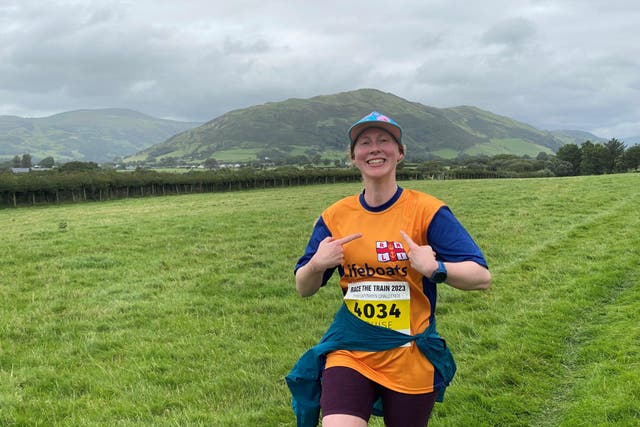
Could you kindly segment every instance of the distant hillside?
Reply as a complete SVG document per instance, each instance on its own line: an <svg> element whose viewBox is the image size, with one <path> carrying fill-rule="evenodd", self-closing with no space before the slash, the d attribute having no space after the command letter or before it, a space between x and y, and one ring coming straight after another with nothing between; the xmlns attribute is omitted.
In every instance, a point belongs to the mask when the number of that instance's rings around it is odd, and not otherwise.
<svg viewBox="0 0 640 427"><path fill-rule="evenodd" d="M640 144L640 136L634 136L630 137L622 138L621 141L626 144L624 145L631 146L639 144Z"/></svg>
<svg viewBox="0 0 640 427"><path fill-rule="evenodd" d="M556 130L551 132L555 137L561 140L565 143L576 143L579 145L584 142L589 141L593 143L604 143L608 140L597 136L588 132L576 130Z"/></svg>
<svg viewBox="0 0 640 427"><path fill-rule="evenodd" d="M173 135L202 124L159 119L134 111L123 109L98 109L73 111L42 118L24 118L13 116L0 116L0 159L5 159L26 153L30 154L35 162L51 155L58 163L73 160L103 162L133 154L145 148L164 141Z"/></svg>
<svg viewBox="0 0 640 427"><path fill-rule="evenodd" d="M408 159L421 160L435 157L452 158L462 154L477 155L492 155L504 153L535 156L540 152L552 153L569 141L583 143L579 135L575 141L568 135L557 136L551 132L539 130L529 125L470 106L440 109L423 105L374 89L361 89L353 91L304 99L291 99L281 102L273 102L229 112L198 127L180 133L124 160L158 162L168 158L180 161L201 162L211 157L219 161L250 161L258 159L301 155L335 159L345 159L347 150L346 130L356 120L373 110L387 114L399 122L404 130Z"/></svg>

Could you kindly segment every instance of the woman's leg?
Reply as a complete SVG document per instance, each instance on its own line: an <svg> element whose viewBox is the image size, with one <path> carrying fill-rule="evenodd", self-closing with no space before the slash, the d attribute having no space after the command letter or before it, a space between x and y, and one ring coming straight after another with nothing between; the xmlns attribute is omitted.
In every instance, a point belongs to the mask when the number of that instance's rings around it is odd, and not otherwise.
<svg viewBox="0 0 640 427"><path fill-rule="evenodd" d="M384 387L380 387L380 392L383 404L385 425L389 427L423 427L427 426L433 408L435 404L438 392L437 391L425 394L409 394L401 393L388 389Z"/></svg>
<svg viewBox="0 0 640 427"><path fill-rule="evenodd" d="M344 367L330 367L323 372L322 381L321 405L323 418L322 423L323 427L366 427L371 414L373 403L377 395L376 384L371 381L353 369Z"/></svg>

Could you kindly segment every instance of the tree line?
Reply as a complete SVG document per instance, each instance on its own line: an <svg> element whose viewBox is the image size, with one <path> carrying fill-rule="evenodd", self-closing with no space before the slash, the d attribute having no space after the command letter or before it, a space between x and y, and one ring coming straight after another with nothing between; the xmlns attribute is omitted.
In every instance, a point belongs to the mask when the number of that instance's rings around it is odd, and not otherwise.
<svg viewBox="0 0 640 427"><path fill-rule="evenodd" d="M210 171L196 171L184 173L162 172L140 169L130 172L89 168L82 170L61 172L57 170L16 174L8 172L0 173L0 206L6 207L70 202L111 200L134 197L230 191L263 188L357 181L360 177L356 169L315 169L280 168L272 170L255 170L251 168L245 168Z"/></svg>
<svg viewBox="0 0 640 427"><path fill-rule="evenodd" d="M208 161L209 169L183 173L163 172L145 169L126 172L101 168L96 162L67 162L52 170L15 174L6 169L0 172L0 206L11 207L56 203L111 200L132 197L211 192L344 182L356 182L361 178L358 170L351 167L333 167L291 166L270 168L251 166L230 169L219 169L216 162ZM567 176L618 173L637 171L640 164L640 145L627 148L615 138L603 144L587 141L581 145L569 144L562 146L557 154L539 153L536 157L508 155L461 157L452 160L436 159L416 164L403 162L398 169L398 180L423 179L466 179ZM30 157L14 158L14 163Z"/></svg>
<svg viewBox="0 0 640 427"><path fill-rule="evenodd" d="M621 142L614 138L605 143L594 143L587 141L580 145L574 144L566 144L561 147L556 154L552 154L541 152L535 158L505 154L490 156L459 157L451 160L434 159L418 164L417 169L426 177L448 176L465 171L469 173L474 172L479 174L492 172L496 173L501 177L546 177L609 174L637 171L640 165L640 144L628 148Z"/></svg>
<svg viewBox="0 0 640 427"><path fill-rule="evenodd" d="M0 169L5 169L9 167L16 168L30 168L34 166L41 168L50 168L54 167L55 163L55 159L51 156L46 157L41 160L36 164L33 163L32 156L28 152L23 154L14 156L12 160L4 163L0 163Z"/></svg>

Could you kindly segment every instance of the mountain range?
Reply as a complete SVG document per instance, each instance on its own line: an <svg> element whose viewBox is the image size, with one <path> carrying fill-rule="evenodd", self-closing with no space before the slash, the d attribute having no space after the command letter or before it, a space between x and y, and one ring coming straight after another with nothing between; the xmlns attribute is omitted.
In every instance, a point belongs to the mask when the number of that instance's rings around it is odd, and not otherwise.
<svg viewBox="0 0 640 427"><path fill-rule="evenodd" d="M597 136L582 131L543 131L518 121L470 106L439 109L408 100L372 88L353 91L304 99L289 99L285 101L267 103L229 112L198 127L184 131L163 142L126 159L132 161L157 162L169 158L198 162L212 157L219 161L251 160L302 155L311 157L319 155L324 158L344 159L347 155L346 131L353 122L372 111L379 111L388 115L400 123L404 131L403 143L407 146L407 159L415 161L438 157L453 158L459 155L492 155L504 153L535 156L541 152L552 153L568 142L601 141Z"/></svg>
<svg viewBox="0 0 640 427"><path fill-rule="evenodd" d="M459 155L486 155L509 154L534 156L541 152L552 153L565 143L601 142L605 140L587 132L576 130L545 131L537 129L527 124L471 106L444 108L431 107L374 89L361 89L352 91L303 99L294 98L279 102L271 102L231 111L205 123L187 122L159 119L132 110L118 109L78 110L41 118L30 119L13 116L0 116L0 158L11 158L17 154L28 153L36 160L50 155L58 162L73 160L103 162L121 158L125 161L157 164L169 161L176 163L198 163L214 157L218 162L239 162L297 156L320 159L345 159L347 151L346 131L353 122L372 111L380 111L395 119L403 128L408 160L418 161L436 157L453 158Z"/></svg>
<svg viewBox="0 0 640 427"><path fill-rule="evenodd" d="M130 155L163 141L177 133L200 125L202 123L158 119L133 110L115 109L91 109L71 111L41 118L25 118L14 116L0 116L0 159L10 159L17 155L29 153L35 162L49 156L62 163L72 160L102 162L112 161L116 158Z"/></svg>

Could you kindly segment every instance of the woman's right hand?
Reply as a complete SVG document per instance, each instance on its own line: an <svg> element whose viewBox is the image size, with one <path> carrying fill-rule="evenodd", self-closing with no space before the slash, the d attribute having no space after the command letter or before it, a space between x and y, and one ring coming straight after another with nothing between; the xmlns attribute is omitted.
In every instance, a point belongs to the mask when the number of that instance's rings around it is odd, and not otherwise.
<svg viewBox="0 0 640 427"><path fill-rule="evenodd" d="M330 236L321 241L316 252L308 263L313 264L313 270L323 272L328 269L341 265L344 259L344 252L343 245L361 237L363 234L357 233L337 239Z"/></svg>
<svg viewBox="0 0 640 427"><path fill-rule="evenodd" d="M344 259L344 254L343 245L361 237L363 235L359 233L337 239L330 236L321 241L316 252L306 265L299 268L296 273L296 288L301 296L306 297L313 295L321 287L324 273L328 269L341 265Z"/></svg>

